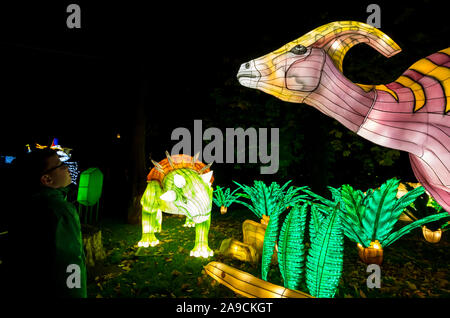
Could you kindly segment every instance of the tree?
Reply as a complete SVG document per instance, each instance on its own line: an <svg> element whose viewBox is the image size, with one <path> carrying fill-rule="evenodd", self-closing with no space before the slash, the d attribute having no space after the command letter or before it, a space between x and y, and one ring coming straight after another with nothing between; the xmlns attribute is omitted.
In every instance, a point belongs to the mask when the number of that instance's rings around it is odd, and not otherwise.
<svg viewBox="0 0 450 318"><path fill-rule="evenodd" d="M141 216L142 208L140 202L141 197L145 189L146 181L146 173L145 138L146 123L145 106L149 96L149 82L146 80L142 80L141 87L140 98L135 107L135 119L133 122L131 142L130 146L128 167L129 183L131 190L128 206L128 222L131 224L137 224L141 222Z"/></svg>

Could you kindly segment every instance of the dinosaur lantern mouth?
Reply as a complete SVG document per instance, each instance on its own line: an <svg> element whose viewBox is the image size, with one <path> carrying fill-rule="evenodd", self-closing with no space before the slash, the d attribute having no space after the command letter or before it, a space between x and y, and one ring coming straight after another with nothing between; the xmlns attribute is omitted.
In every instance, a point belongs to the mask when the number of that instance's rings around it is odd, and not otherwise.
<svg viewBox="0 0 450 318"><path fill-rule="evenodd" d="M257 84L261 77L260 73L257 69L253 60L250 62L244 63L241 65L237 74L237 78L240 84L246 87L252 88L256 88Z"/></svg>

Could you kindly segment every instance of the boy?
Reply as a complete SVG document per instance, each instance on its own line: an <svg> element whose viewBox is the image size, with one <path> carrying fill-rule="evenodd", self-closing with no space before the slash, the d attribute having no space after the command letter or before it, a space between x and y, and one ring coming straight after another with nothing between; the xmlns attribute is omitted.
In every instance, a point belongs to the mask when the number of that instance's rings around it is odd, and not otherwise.
<svg viewBox="0 0 450 318"><path fill-rule="evenodd" d="M67 167L62 163L54 150L46 148L47 149L38 149L28 154L16 164L19 184L16 190L21 189L20 194L21 198L17 205L17 209L14 215L13 226L11 230L12 246L17 254L12 259L16 273L13 284L26 297L66 297L86 298L86 272L79 216L74 205L66 200L67 193L71 182L71 177ZM26 185L25 189L19 185Z"/></svg>

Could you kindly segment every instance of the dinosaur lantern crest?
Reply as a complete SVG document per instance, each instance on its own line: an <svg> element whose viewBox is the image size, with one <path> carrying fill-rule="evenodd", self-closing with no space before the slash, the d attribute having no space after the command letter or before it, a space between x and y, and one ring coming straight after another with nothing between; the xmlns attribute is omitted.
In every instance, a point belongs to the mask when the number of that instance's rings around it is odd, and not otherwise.
<svg viewBox="0 0 450 318"><path fill-rule="evenodd" d="M206 165L197 160L198 156L193 157L186 155L170 155L166 152L167 158L159 162L152 161L155 167L150 172L147 177L147 187L142 197L141 202L143 208L142 213L142 224L143 230L142 238L137 245L143 247L156 246L159 242L154 233L161 231L162 211L173 214L178 214L187 215L185 226L195 226L196 230L196 240L195 245L190 254L196 257L202 256L206 258L213 255L212 251L208 246L208 233L209 229L212 204L212 195L213 191L211 185L214 180L210 168L211 164Z"/></svg>
<svg viewBox="0 0 450 318"><path fill-rule="evenodd" d="M367 24L351 21L338 21L321 26L275 51L241 65L237 77L240 83L247 87L259 89L284 101L311 105L323 113L337 120L346 127L364 138L383 146L408 152L413 171L418 180L444 209L450 211L450 48L442 50L416 62L395 81L384 85L368 85L353 83L342 74L342 62L347 51L353 46L359 43L366 43L385 56L390 57L400 52L399 46L381 31Z"/></svg>

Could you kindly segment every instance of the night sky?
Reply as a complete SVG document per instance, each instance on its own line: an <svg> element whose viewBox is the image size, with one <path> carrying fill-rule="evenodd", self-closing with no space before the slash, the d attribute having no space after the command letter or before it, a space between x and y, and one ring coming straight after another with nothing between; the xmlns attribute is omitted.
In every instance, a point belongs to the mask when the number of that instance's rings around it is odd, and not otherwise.
<svg viewBox="0 0 450 318"><path fill-rule="evenodd" d="M369 2L362 1L332 5L319 1L305 5L306 1L267 2L239 3L221 2L205 4L189 1L181 5L170 1L162 4L140 4L82 1L73 1L81 6L81 29L68 29L66 24L68 0L50 4L21 2L1 7L1 75L2 79L0 141L1 154L21 151L26 143L48 144L56 136L63 146L74 148L74 152L88 167L124 154L134 122L133 109L137 103L144 102L146 106L149 151L159 160L165 156L161 150L169 150L175 142L170 142L171 130L183 126L193 130L193 120L206 118L215 106L211 94L215 88L234 87L239 85L235 77L240 64L270 52L308 32L318 26L337 20L353 20L365 22L369 14L365 11ZM381 3L381 29L402 47L403 52L379 65L366 65L380 68L381 77L393 80L402 73L390 74L390 63L402 64L404 71L417 60L448 46L448 11L435 1L416 1L408 4ZM379 55L370 48L359 45L348 53L344 66L361 61L368 55ZM364 78L363 72L351 76ZM120 141L115 138L118 132L122 135ZM123 143L118 152L116 143ZM373 78L372 84L382 79Z"/></svg>

